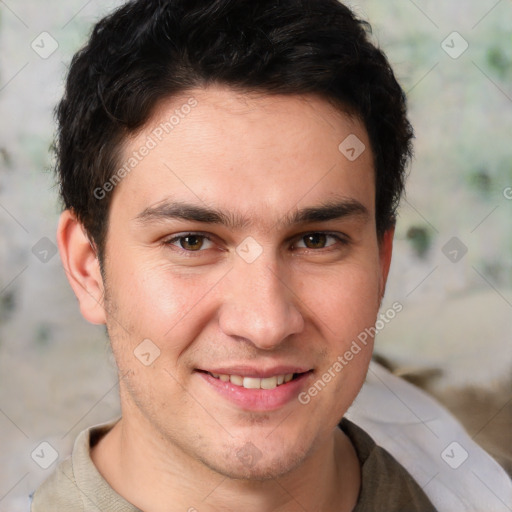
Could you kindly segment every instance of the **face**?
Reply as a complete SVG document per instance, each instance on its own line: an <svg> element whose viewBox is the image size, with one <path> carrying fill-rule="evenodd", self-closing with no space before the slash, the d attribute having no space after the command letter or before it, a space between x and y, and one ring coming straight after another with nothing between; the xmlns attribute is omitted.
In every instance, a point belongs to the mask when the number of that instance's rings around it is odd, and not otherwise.
<svg viewBox="0 0 512 512"><path fill-rule="evenodd" d="M315 97L242 95L226 88L212 87L160 105L155 116L142 132L127 142L123 150L126 161L152 138L157 143L115 188L111 206L105 255L106 322L119 369L124 421L141 421L169 445L215 471L231 477L264 479L284 474L306 460L327 439L361 387L371 356L371 339L349 360L343 357L359 334L375 322L389 264L389 238L380 246L376 237L374 171L369 139L362 123ZM350 135L355 135L368 148L352 162L337 147ZM192 97L196 100L170 133L155 131Z"/></svg>

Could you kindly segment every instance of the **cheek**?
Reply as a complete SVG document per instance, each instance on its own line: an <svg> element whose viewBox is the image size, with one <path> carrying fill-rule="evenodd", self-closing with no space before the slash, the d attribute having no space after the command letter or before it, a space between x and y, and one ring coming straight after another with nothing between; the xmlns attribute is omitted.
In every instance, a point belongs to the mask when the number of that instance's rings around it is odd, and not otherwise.
<svg viewBox="0 0 512 512"><path fill-rule="evenodd" d="M208 306L208 293L219 279L218 275L182 273L181 269L171 268L167 263L151 262L142 264L126 260L122 272L119 268L112 269L110 301L114 304L115 313L111 323L118 320L124 330L128 332L133 344L147 338L153 341L158 346L165 347L166 354L176 356L191 342L211 316L212 312Z"/></svg>
<svg viewBox="0 0 512 512"><path fill-rule="evenodd" d="M375 323L379 307L379 275L371 265L348 265L329 274L315 277L309 275L310 322L315 324L321 333L322 343L326 350L319 365L315 380L298 398L300 403L304 405L310 417L320 418L327 425L333 428L356 397L364 381L372 354L373 344L371 329Z"/></svg>
<svg viewBox="0 0 512 512"><path fill-rule="evenodd" d="M331 272L321 272L316 275L311 273L307 279L302 280L301 287L301 295L308 306L307 310L313 315L312 321L319 325L325 333L326 339L337 340L333 342L342 345L350 338L356 337L362 331L375 323L379 307L379 275L373 264L364 265L360 264L348 264Z"/></svg>
<svg viewBox="0 0 512 512"><path fill-rule="evenodd" d="M215 284L215 280L202 276L179 275L165 264L155 263L140 265L125 259L122 268L111 269L108 302L109 313L108 328L113 352L124 383L122 387L127 393L126 402L132 401L149 414L157 415L157 411L171 403L186 407L187 395L182 393L182 387L176 383L187 378L189 370L186 363L180 364L180 357L200 334L202 330L211 317L212 309L208 307L208 292Z"/></svg>

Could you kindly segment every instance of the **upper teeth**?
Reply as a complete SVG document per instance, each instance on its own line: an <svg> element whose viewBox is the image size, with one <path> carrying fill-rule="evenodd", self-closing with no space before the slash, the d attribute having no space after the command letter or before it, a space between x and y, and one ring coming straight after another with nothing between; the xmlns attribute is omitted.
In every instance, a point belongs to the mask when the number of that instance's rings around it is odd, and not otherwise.
<svg viewBox="0 0 512 512"><path fill-rule="evenodd" d="M219 374L211 373L212 376L225 382L229 381L233 384L248 389L264 389L268 390L273 389L281 384L286 383L292 380L294 374L293 373L265 378L245 377L234 375Z"/></svg>

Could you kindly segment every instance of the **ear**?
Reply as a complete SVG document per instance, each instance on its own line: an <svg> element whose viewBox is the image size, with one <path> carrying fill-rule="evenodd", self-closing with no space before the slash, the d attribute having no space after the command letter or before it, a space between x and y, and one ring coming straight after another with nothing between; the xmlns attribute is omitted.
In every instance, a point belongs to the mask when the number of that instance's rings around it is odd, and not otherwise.
<svg viewBox="0 0 512 512"><path fill-rule="evenodd" d="M379 243L380 276L380 300L382 300L385 292L386 284L391 262L392 257L393 241L395 229L394 225L385 231Z"/></svg>
<svg viewBox="0 0 512 512"><path fill-rule="evenodd" d="M63 266L71 286L79 302L81 312L84 318L94 324L106 324L106 317L104 306L104 285L100 270L99 260L82 224L77 219L74 213L70 210L65 210L60 217L57 234L57 241Z"/></svg>

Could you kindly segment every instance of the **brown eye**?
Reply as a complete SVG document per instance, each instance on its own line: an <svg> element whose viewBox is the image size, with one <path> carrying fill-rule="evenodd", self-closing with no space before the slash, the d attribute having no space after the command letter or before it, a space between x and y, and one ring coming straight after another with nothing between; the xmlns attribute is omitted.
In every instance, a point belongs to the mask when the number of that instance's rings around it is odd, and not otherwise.
<svg viewBox="0 0 512 512"><path fill-rule="evenodd" d="M320 232L314 232L301 236L298 240L294 248L304 249L319 250L332 248L334 250L336 245L340 247L348 244L347 240L338 235Z"/></svg>
<svg viewBox="0 0 512 512"><path fill-rule="evenodd" d="M196 251L201 249L203 245L204 241L204 237L196 235L185 236L180 238L180 245L183 249L191 251Z"/></svg>
<svg viewBox="0 0 512 512"><path fill-rule="evenodd" d="M327 239L327 235L322 233L313 233L307 235L302 238L306 247L310 249L320 249L326 246Z"/></svg>
<svg viewBox="0 0 512 512"><path fill-rule="evenodd" d="M187 234L179 235L165 242L165 245L172 246L176 247L177 249L181 249L188 252L201 252L207 249L212 248L214 244L207 236L200 234L189 233Z"/></svg>

